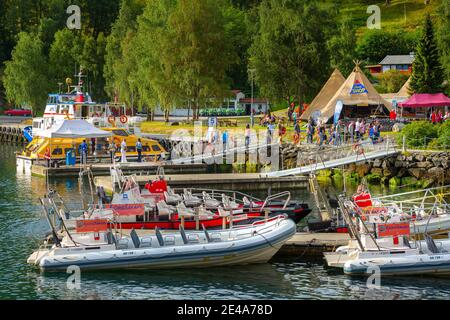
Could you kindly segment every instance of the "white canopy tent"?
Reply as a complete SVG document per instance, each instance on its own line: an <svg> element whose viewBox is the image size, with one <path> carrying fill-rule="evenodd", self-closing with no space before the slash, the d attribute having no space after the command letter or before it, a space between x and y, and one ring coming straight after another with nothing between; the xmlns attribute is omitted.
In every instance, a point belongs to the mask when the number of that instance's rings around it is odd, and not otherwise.
<svg viewBox="0 0 450 320"><path fill-rule="evenodd" d="M61 124L57 125L54 129L49 130L43 133L42 136L48 138L69 138L73 139L82 138L107 138L112 136L112 133L107 131L101 130L89 123L84 120L64 120Z"/></svg>

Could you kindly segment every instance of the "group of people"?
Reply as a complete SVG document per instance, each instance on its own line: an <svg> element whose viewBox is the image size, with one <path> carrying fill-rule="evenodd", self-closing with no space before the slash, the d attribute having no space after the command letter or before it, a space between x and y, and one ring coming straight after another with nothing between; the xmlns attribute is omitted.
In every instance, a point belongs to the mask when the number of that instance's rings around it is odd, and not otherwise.
<svg viewBox="0 0 450 320"><path fill-rule="evenodd" d="M114 140L108 138L108 144L106 148L109 155L110 155L110 159L111 163L115 163L115 155L120 148L121 158L121 162L126 164L127 160L127 146L126 139L123 139L119 147ZM87 164L87 158L89 150L89 147L85 139L82 143L79 148L81 164ZM142 143L140 137L136 143L136 150L138 157L137 161L142 163L142 154L143 148ZM93 154L95 154L95 142L92 143Z"/></svg>
<svg viewBox="0 0 450 320"><path fill-rule="evenodd" d="M379 121L377 120L369 124L365 120L361 119L353 120L346 124L341 119L337 123L327 127L326 123L321 121L316 124L314 120L310 119L307 125L306 132L306 143L311 144L315 141L319 146L326 144L338 146L344 143L354 143L363 139L367 133L372 142L375 143L380 142L382 139L380 135L381 125ZM295 132L294 137L294 141L301 134L300 125L296 122L294 129Z"/></svg>
<svg viewBox="0 0 450 320"><path fill-rule="evenodd" d="M449 119L450 119L450 111L446 111L445 116L440 109L438 112L434 111L430 114L430 121L434 124L440 124Z"/></svg>

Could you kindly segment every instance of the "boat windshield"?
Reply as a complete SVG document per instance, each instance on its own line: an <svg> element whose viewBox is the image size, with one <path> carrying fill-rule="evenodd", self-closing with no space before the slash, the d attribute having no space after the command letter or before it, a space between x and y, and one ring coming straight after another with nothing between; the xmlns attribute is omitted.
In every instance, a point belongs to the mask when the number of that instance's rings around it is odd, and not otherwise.
<svg viewBox="0 0 450 320"><path fill-rule="evenodd" d="M117 136L119 136L128 137L129 135L127 131L126 130L116 129L117 130L112 130L113 134Z"/></svg>

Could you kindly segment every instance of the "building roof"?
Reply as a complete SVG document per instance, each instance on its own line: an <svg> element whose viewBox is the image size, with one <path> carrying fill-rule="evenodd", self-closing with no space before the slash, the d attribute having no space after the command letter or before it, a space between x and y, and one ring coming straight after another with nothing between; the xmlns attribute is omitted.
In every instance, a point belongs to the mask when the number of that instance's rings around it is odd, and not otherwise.
<svg viewBox="0 0 450 320"><path fill-rule="evenodd" d="M79 138L98 138L111 137L112 133L107 131L101 130L84 120L65 120L56 127L42 134L43 137L52 138L70 138L74 139Z"/></svg>
<svg viewBox="0 0 450 320"><path fill-rule="evenodd" d="M319 110L327 104L336 92L342 85L345 81L345 79L339 70L336 68L321 90L308 107L302 114L300 118L302 120L309 120L309 119L315 111Z"/></svg>
<svg viewBox="0 0 450 320"><path fill-rule="evenodd" d="M412 55L387 55L380 63L380 65L412 65L414 61L415 57Z"/></svg>
<svg viewBox="0 0 450 320"><path fill-rule="evenodd" d="M326 122L333 116L335 111L337 102L342 101L343 105L349 105L361 107L372 105L384 105L389 112L392 108L392 104L383 98L377 91L362 71L359 66L356 66L353 71L328 102L326 105L319 106L314 110L310 110L311 114L317 111L321 111L317 118Z"/></svg>

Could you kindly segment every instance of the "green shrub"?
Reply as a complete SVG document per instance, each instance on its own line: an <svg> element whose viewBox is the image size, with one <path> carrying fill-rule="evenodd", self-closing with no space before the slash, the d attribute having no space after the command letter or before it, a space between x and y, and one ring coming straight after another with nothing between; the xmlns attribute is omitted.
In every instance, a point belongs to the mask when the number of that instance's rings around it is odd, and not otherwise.
<svg viewBox="0 0 450 320"><path fill-rule="evenodd" d="M439 125L434 125L428 121L417 121L409 124L404 127L401 134L397 136L397 140L399 144L402 144L403 136L404 135L406 139L406 145L409 147L418 147L423 148L427 146L432 140L438 137L438 131Z"/></svg>
<svg viewBox="0 0 450 320"><path fill-rule="evenodd" d="M441 148L446 149L450 149L450 120L448 120L445 122L439 127L438 132L437 145Z"/></svg>

